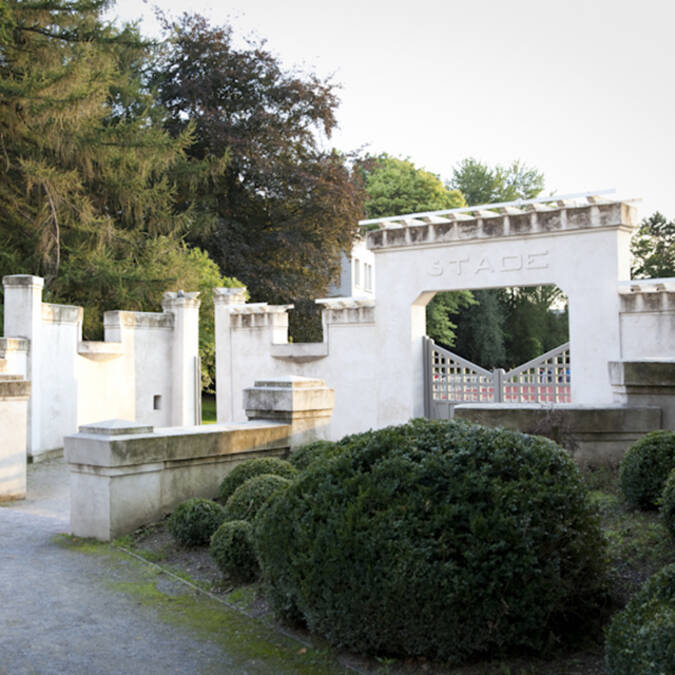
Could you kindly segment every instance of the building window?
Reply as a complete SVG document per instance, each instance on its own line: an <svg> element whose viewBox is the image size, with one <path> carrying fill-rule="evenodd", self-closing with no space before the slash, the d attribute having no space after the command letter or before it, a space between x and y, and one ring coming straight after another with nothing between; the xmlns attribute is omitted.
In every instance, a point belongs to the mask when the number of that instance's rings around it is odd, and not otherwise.
<svg viewBox="0 0 675 675"><path fill-rule="evenodd" d="M160 410L161 408L161 395L154 395L153 398L153 410Z"/></svg>
<svg viewBox="0 0 675 675"><path fill-rule="evenodd" d="M353 259L354 273L354 285L358 287L361 283L360 274L360 261L357 259Z"/></svg>
<svg viewBox="0 0 675 675"><path fill-rule="evenodd" d="M365 290L370 291L372 290L372 265L368 264L369 263L364 263L364 286Z"/></svg>

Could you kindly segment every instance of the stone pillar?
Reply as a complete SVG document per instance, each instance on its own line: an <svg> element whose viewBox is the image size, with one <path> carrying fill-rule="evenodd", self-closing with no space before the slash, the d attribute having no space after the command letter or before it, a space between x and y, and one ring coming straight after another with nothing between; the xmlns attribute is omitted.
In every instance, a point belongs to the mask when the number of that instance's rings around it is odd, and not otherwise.
<svg viewBox="0 0 675 675"><path fill-rule="evenodd" d="M616 402L626 406L654 406L662 409L661 428L675 431L675 358L656 358L642 360L609 362L609 374Z"/></svg>
<svg viewBox="0 0 675 675"><path fill-rule="evenodd" d="M199 310L200 302L198 292L188 293L180 291L176 293L168 292L164 294L162 305L164 311L170 312L175 316L172 361L171 426L191 426L202 422L197 418L200 408L201 386L201 375L199 367Z"/></svg>
<svg viewBox="0 0 675 675"><path fill-rule="evenodd" d="M329 436L329 427L335 401L335 391L325 386L325 380L295 376L284 376L256 382L254 386L244 390L244 405L248 419L281 422L291 426L289 446L291 450L304 444L317 440L327 440Z"/></svg>
<svg viewBox="0 0 675 675"><path fill-rule="evenodd" d="M216 398L217 418L219 422L231 421L234 419L232 383L232 358L231 317L230 308L236 306L242 306L246 304L247 289L242 287L234 288L213 288L213 294L215 327L216 371Z"/></svg>
<svg viewBox="0 0 675 675"><path fill-rule="evenodd" d="M12 275L3 277L4 297L4 336L25 338L30 342L26 370L26 379L35 384L28 405L26 449L28 455L33 456L39 452L41 441L41 413L42 405L40 397L41 367L40 359L41 351L42 292L44 281L41 277L29 275Z"/></svg>
<svg viewBox="0 0 675 675"><path fill-rule="evenodd" d="M26 446L28 403L30 395L30 383L22 379L20 375L0 375L0 428L2 435L0 442L0 501L4 501L24 498L26 491Z"/></svg>

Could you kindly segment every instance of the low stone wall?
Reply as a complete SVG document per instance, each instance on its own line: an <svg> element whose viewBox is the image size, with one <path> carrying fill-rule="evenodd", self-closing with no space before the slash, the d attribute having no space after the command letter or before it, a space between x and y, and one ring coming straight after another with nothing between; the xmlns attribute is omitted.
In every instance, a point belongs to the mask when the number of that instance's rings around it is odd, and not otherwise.
<svg viewBox="0 0 675 675"><path fill-rule="evenodd" d="M322 381L306 378L290 377L258 382L243 393L250 422L153 430L151 426L116 420L80 427L80 433L65 438L65 456L71 472L71 532L77 536L110 540L163 517L179 503L191 497L214 497L225 475L236 465L252 457L267 456L284 456L295 447L326 436L335 394Z"/></svg>
<svg viewBox="0 0 675 675"><path fill-rule="evenodd" d="M5 501L24 498L26 491L26 441L28 406L30 394L30 382L25 381L20 375L0 375L0 501Z"/></svg>
<svg viewBox="0 0 675 675"><path fill-rule="evenodd" d="M567 404L552 407L532 404L513 405L509 404L463 404L455 407L455 417L487 426L504 428L549 437L565 447L577 463L584 465L618 465L626 450L643 435L653 430L662 428L662 418L661 409L657 407L628 407L619 405L598 407Z"/></svg>

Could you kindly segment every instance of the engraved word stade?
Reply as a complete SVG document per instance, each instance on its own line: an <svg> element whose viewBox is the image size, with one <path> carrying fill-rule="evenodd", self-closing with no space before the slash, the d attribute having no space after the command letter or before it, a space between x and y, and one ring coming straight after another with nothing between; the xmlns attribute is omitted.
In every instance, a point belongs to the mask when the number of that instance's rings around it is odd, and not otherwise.
<svg viewBox="0 0 675 675"><path fill-rule="evenodd" d="M445 262L449 270L459 276L466 274L473 274L477 275L483 272L514 272L524 270L532 270L545 269L549 267L548 259L549 251L542 251L516 255L508 255L490 258L486 256L479 259L477 263L468 257L450 259ZM427 273L432 276L441 276L444 272L444 266L442 260L435 260Z"/></svg>

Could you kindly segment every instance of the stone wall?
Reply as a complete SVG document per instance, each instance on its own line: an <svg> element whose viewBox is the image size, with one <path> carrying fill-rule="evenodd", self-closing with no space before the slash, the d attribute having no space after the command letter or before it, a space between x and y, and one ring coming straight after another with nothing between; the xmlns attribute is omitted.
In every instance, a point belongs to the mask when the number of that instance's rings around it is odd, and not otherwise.
<svg viewBox="0 0 675 675"><path fill-rule="evenodd" d="M25 452L30 384L19 375L0 374L0 432L2 436L0 440L0 501L25 498L26 490L26 456Z"/></svg>
<svg viewBox="0 0 675 675"><path fill-rule="evenodd" d="M334 393L323 381L294 377L287 377L259 382L244 392L245 404L250 421L238 424L197 426L156 430L150 425L141 425L122 420L112 420L82 427L79 432L65 438L65 456L71 472L71 532L78 536L109 540L164 517L179 503L191 497L214 497L225 475L236 465L253 457L287 455L294 447L325 437L334 401Z"/></svg>
<svg viewBox="0 0 675 675"><path fill-rule="evenodd" d="M42 303L43 279L28 275L4 276L4 337L0 342L0 359L6 372L24 376L33 383L28 409L26 448L29 457L36 461L62 450L64 436L75 432L80 425L113 417L127 418L158 426L194 424L199 406L195 384L198 377L198 294L165 294L162 313L106 312L104 316L105 341L99 342L82 341L82 307Z"/></svg>
<svg viewBox="0 0 675 675"><path fill-rule="evenodd" d="M330 429L330 437L334 439L371 426L377 415L376 386L376 372L378 354L374 326L374 300L343 298L317 300L323 307L323 343L288 343L288 311L291 305L273 306L262 303L245 303L245 289L214 289L216 333L217 415L219 423L243 421L246 417L240 393L256 381L287 375L294 375L322 379L331 383L337 394Z"/></svg>

